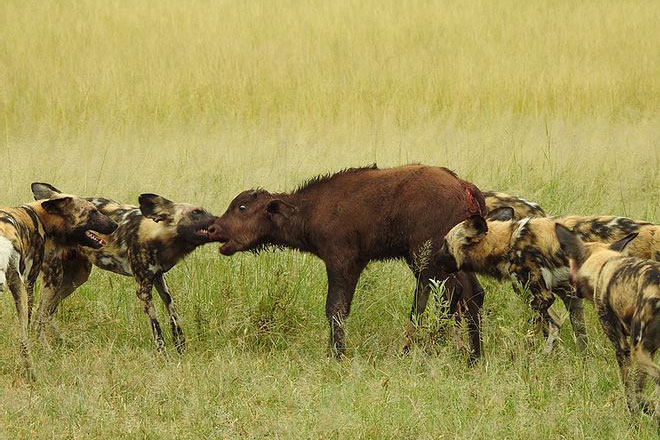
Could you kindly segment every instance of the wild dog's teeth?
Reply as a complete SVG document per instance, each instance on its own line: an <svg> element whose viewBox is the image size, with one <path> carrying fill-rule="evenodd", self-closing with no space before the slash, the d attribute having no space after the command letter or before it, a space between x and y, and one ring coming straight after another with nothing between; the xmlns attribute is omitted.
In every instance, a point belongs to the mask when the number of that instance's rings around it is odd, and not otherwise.
<svg viewBox="0 0 660 440"><path fill-rule="evenodd" d="M97 243L101 245L105 245L107 242L103 239L92 232L90 231L86 231L85 233L87 237L91 239Z"/></svg>

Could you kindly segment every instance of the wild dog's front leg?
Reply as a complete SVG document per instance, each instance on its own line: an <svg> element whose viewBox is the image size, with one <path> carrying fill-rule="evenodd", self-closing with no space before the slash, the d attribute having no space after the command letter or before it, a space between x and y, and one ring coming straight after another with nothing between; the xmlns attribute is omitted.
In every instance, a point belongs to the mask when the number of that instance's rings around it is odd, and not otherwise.
<svg viewBox="0 0 660 440"><path fill-rule="evenodd" d="M160 325L157 319L157 315L152 300L152 295L153 281L142 280L138 281L137 292L138 298L144 302L144 310L149 318L155 344L159 352L164 352L164 342Z"/></svg>
<svg viewBox="0 0 660 440"><path fill-rule="evenodd" d="M548 354L552 352L556 340L559 339L560 323L554 315L549 311L554 301L554 294L549 290L540 282L531 282L529 286L531 296L531 300L530 304L533 310L537 313L534 319L535 327L541 327L546 338L544 353Z"/></svg>
<svg viewBox="0 0 660 440"><path fill-rule="evenodd" d="M569 316L576 340L576 348L582 352L587 349L588 339L583 307L583 300L577 297L571 287L562 285L556 288L555 290L562 300L569 313Z"/></svg>
<svg viewBox="0 0 660 440"><path fill-rule="evenodd" d="M169 314L174 343L177 350L181 355L185 349L185 338L180 324L178 315L176 310L170 293L164 278L163 274L158 274L154 281L154 285L165 305Z"/></svg>
<svg viewBox="0 0 660 440"><path fill-rule="evenodd" d="M43 284L41 289L40 300L37 312L36 325L38 336L40 340L45 346L50 348L46 335L46 326L52 325L53 316L59 303L59 299L58 290L62 284L63 276L63 267L61 258L59 254L53 253L48 255L42 267L42 278ZM58 333L56 337L61 337Z"/></svg>
<svg viewBox="0 0 660 440"><path fill-rule="evenodd" d="M17 312L19 327L19 331L20 351L27 377L31 380L35 380L36 376L33 367L32 360L29 348L28 333L28 292L18 272L11 270L7 275L9 287L14 299Z"/></svg>
<svg viewBox="0 0 660 440"><path fill-rule="evenodd" d="M630 346L621 324L612 309L606 304L604 304L599 301L595 301L595 306L602 328L614 346L615 353L625 391L627 402L629 409L632 413L638 413L640 408L635 388L635 377L631 377L630 370L631 357L630 352Z"/></svg>
<svg viewBox="0 0 660 440"><path fill-rule="evenodd" d="M37 313L36 326L39 339L46 347L50 348L46 335L46 326L51 326L56 332L56 338L60 338L59 330L53 322L53 316L59 302L57 299L57 290L52 286L48 286L44 285L41 290L41 299Z"/></svg>
<svg viewBox="0 0 660 440"><path fill-rule="evenodd" d="M42 268L43 284L40 303L37 313L37 329L40 339L47 345L45 327L48 326L56 338L61 341L62 337L54 317L55 313L60 302L74 292L77 288L88 280L92 267L88 259L76 252L70 252L66 254L54 254L49 256Z"/></svg>
<svg viewBox="0 0 660 440"><path fill-rule="evenodd" d="M631 362L630 379L637 400L640 404L643 411L654 416L660 428L660 389L660 367L653 360L653 355L657 349L657 345L659 341L653 341L652 337L648 339L642 339L634 342L631 351ZM647 399L643 394L644 385L647 377L651 378L653 382L655 390L652 399Z"/></svg>

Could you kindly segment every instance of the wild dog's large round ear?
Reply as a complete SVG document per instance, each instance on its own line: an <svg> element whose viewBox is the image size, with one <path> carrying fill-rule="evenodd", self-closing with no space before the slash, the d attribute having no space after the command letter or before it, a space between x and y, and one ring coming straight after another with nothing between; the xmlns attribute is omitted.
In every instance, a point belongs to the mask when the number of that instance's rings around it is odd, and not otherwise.
<svg viewBox="0 0 660 440"><path fill-rule="evenodd" d="M609 246L609 249L614 251L621 252L624 250L627 245L639 235L636 231L635 233L628 234L627 236L617 241Z"/></svg>
<svg viewBox="0 0 660 440"><path fill-rule="evenodd" d="M466 225L470 237L480 237L484 235L488 232L488 226L485 218L478 214L470 216L466 221Z"/></svg>
<svg viewBox="0 0 660 440"><path fill-rule="evenodd" d="M508 206L500 207L493 210L488 213L486 219L492 221L508 221L513 219L515 213L513 208Z"/></svg>
<svg viewBox="0 0 660 440"><path fill-rule="evenodd" d="M144 193L139 196L139 204L142 215L156 222L171 222L174 217L174 203L171 201L161 196L150 193Z"/></svg>
<svg viewBox="0 0 660 440"><path fill-rule="evenodd" d="M559 223L555 223L555 231L561 247L571 259L574 259L580 265L583 261L585 253L585 248L580 238L572 231Z"/></svg>
<svg viewBox="0 0 660 440"><path fill-rule="evenodd" d="M70 207L73 200L72 197L67 196L63 197L45 200L41 204L42 207L47 213L55 215L65 215Z"/></svg>
<svg viewBox="0 0 660 440"><path fill-rule="evenodd" d="M48 183L35 182L31 184L31 189L35 200L39 200L48 199L54 197L62 192L56 188Z"/></svg>

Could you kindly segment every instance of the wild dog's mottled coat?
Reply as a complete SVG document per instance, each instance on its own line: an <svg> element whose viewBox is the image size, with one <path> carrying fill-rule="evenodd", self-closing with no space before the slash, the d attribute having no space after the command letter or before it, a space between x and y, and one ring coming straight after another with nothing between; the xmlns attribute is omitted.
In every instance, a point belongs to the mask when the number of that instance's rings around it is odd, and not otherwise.
<svg viewBox="0 0 660 440"><path fill-rule="evenodd" d="M658 255L658 237L660 226L620 217L605 216L597 217L581 217L577 216L499 221L487 221L476 215L455 227L446 235L445 244L438 257L445 266L453 270L463 269L502 279L512 277L531 292L531 307L538 313L537 322L548 337L545 351L551 351L558 334L560 321L549 309L554 301L554 291L566 305L580 349L586 344L586 333L581 300L575 298L568 282L568 258L561 248L554 232L554 225L558 223L575 229L582 239L593 241L598 240L612 242L622 238L632 232L640 233L640 240L627 250L631 255L642 257ZM513 210L509 209L509 219L513 214Z"/></svg>
<svg viewBox="0 0 660 440"><path fill-rule="evenodd" d="M120 224L113 236L105 237L107 244L104 248L96 250L80 248L65 254L59 254L52 258L48 258L44 267L44 295L39 311L39 334L44 337L45 323L53 324L52 316L61 300L65 298L88 279L93 264L101 268L118 274L134 277L137 283L137 297L144 302L144 309L149 318L156 346L161 351L164 347L162 333L152 301L152 287L156 288L168 311L175 345L180 352L184 349L185 341L177 313L163 275L198 246L208 242L207 228L216 218L203 208L183 203L175 203L155 194L142 194L140 198L140 207L121 204L108 199L96 198L88 199L101 211Z"/></svg>
<svg viewBox="0 0 660 440"><path fill-rule="evenodd" d="M593 300L603 329L613 344L627 396L628 406L632 412L638 412L641 404L645 410L650 411L655 405L656 418L660 425L660 401L650 404L643 397L643 388L646 376L651 376L656 385L656 399L660 380L660 367L653 362L653 357L660 345L660 263L654 261L622 255L619 251L633 245L637 239L634 233L609 246L601 243L584 243L572 232L561 225L556 225L556 233L562 247L570 258L571 271L570 278L575 285L578 296Z"/></svg>
<svg viewBox="0 0 660 440"><path fill-rule="evenodd" d="M32 186L33 193L42 195L46 200L31 203L12 208L0 208L0 288L7 284L14 298L17 310L20 332L20 348L26 370L29 376L34 377L27 335L27 330L32 306L34 285L39 274L46 253L78 245L100 247L104 242L90 231L111 233L118 225L102 214L89 202L74 196L63 194L50 185L35 182Z"/></svg>
<svg viewBox="0 0 660 440"><path fill-rule="evenodd" d="M539 204L532 202L520 197L495 191L483 191L482 193L485 199L486 207L488 213L500 208L510 207L514 212L513 218L516 219L539 217L545 217L546 214Z"/></svg>

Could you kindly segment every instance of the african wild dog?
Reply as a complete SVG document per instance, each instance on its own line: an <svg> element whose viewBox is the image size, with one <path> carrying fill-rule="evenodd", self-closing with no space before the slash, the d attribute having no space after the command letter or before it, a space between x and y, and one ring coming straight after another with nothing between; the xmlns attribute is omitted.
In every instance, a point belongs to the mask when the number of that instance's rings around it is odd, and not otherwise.
<svg viewBox="0 0 660 440"><path fill-rule="evenodd" d="M176 310L163 275L189 253L209 241L207 228L217 219L204 208L184 203L176 203L154 194L141 194L139 198L139 207L120 204L111 200L91 198L87 199L103 213L117 222L119 226L113 235L105 238L108 243L103 249L78 248L67 253L47 257L43 270L44 290L39 309L38 331L41 338L45 340L45 325L49 324L53 329L57 330L52 316L60 302L88 279L93 264L100 268L134 278L137 283L137 297L144 302L144 310L149 318L155 343L159 352L165 348L162 333L152 301L152 288L155 287L168 311L175 346L180 353L184 351L185 341Z"/></svg>
<svg viewBox="0 0 660 440"><path fill-rule="evenodd" d="M47 200L38 201L12 208L0 208L0 290L7 284L14 298L18 316L19 325L20 349L28 377L35 378L28 343L28 327L32 306L34 285L39 274L46 253L56 253L74 246L82 246L95 249L101 248L106 242L95 233L110 234L117 228L117 224L106 216L100 213L93 204L76 196L61 193L50 185L42 183L32 183L32 190L35 197Z"/></svg>
<svg viewBox="0 0 660 440"><path fill-rule="evenodd" d="M546 214L539 204L523 199L523 198L495 191L482 191L486 204L487 212L492 212L500 208L511 207L514 211L513 219L520 219L530 217L546 217Z"/></svg>
<svg viewBox="0 0 660 440"><path fill-rule="evenodd" d="M626 218L609 216L591 217L572 216L549 218L527 218L515 221L511 219L514 214L512 208L500 208L490 213L488 221L480 216L473 216L455 227L446 235L444 244L438 256L439 261L448 271L465 270L472 271L499 279L511 278L523 287L527 287L531 295L531 308L538 313L534 318L547 337L545 351L550 353L559 334L560 321L550 308L555 299L554 294L560 297L568 310L578 349L586 347L587 337L581 299L576 298L568 281L568 258L559 246L554 229L555 223L574 228L583 240L592 241L613 242L633 232L639 232L639 241L630 245L629 252L634 256L646 258L658 258L660 227L647 222L635 221Z"/></svg>
<svg viewBox="0 0 660 440"><path fill-rule="evenodd" d="M504 213L504 220L520 220L524 218L542 217L546 217L546 214L539 204L532 202L520 197L495 191L485 191L483 193L485 200L488 214L485 218L495 220ZM516 282L512 282L512 288L521 298L523 294L519 286Z"/></svg>
<svg viewBox="0 0 660 440"><path fill-rule="evenodd" d="M451 314L461 308L465 310L472 351L468 360L475 361L481 355L480 316L484 293L475 275L462 273L450 278L431 258L417 258L425 248L431 256L438 246L433 240L441 237L453 226L475 212L485 212L485 204L479 189L445 168L421 165L411 165L379 170L374 164L370 167L347 169L333 174L312 178L292 193L273 193L263 190L247 190L236 196L225 212L209 229L210 239L224 243L219 250L225 255L258 249L271 245L289 247L314 254L325 262L328 285L325 311L330 329L330 349L339 357L344 356L345 348L343 325L349 314L356 285L364 268L373 260L404 259L415 275L417 282L404 349L409 350L416 325L427 304L431 279L448 280L446 285Z"/></svg>
<svg viewBox="0 0 660 440"><path fill-rule="evenodd" d="M655 419L660 426L660 400L653 404L643 399L643 388L646 376L650 376L656 385L656 398L660 397L660 366L653 362L653 357L660 345L660 262L625 256L620 251L628 254L629 248L636 240L637 233L633 233L611 245L600 243L583 243L577 235L559 223L555 227L558 240L570 259L570 280L575 285L578 296L593 300L601 324L606 334L614 346L615 352L626 394L629 409L634 413L638 412L641 406L645 411L652 412L655 406Z"/></svg>

